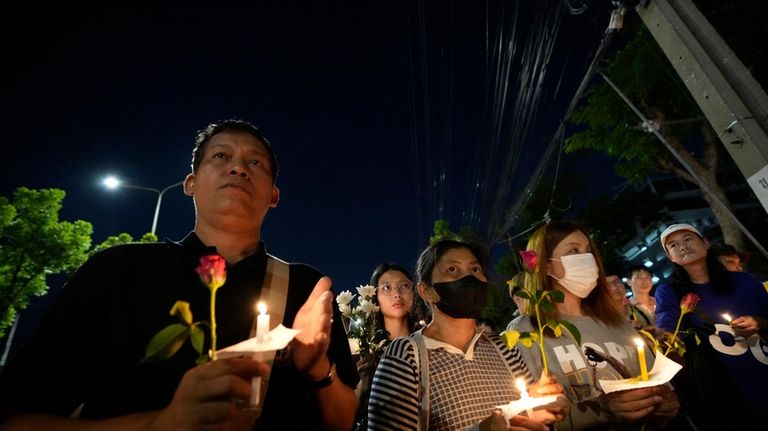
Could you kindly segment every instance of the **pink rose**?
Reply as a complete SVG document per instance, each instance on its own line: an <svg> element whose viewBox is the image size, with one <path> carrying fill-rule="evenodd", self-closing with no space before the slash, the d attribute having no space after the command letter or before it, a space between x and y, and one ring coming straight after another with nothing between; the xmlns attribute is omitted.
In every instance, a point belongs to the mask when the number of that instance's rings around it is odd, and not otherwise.
<svg viewBox="0 0 768 431"><path fill-rule="evenodd" d="M198 267L194 270L199 274L202 283L212 289L216 289L222 286L226 280L226 262L224 258L218 254L201 256Z"/></svg>
<svg viewBox="0 0 768 431"><path fill-rule="evenodd" d="M699 302L700 298L697 294L691 293L687 293L682 299L680 304L681 314L685 314L694 310Z"/></svg>
<svg viewBox="0 0 768 431"><path fill-rule="evenodd" d="M523 250L519 252L523 260L524 265L526 270L530 272L535 270L538 262L538 256L535 250Z"/></svg>

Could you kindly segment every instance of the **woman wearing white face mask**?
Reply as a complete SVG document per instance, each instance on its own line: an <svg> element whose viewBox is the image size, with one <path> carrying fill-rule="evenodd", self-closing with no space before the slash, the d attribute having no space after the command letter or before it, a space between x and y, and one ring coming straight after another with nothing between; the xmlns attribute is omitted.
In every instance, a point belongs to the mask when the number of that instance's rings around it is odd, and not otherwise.
<svg viewBox="0 0 768 431"><path fill-rule="evenodd" d="M538 260L532 271L525 274L524 286L527 291L556 290L563 292L564 302L558 303L552 313L542 317L566 320L578 327L582 337L582 346L566 335L555 337L545 330L545 348L550 370L565 388L566 395L574 405L565 421L558 424L559 430L611 429L623 422L647 421L656 426L666 426L677 413L679 406L676 395L666 386L662 386L618 392L607 395L601 394L598 379L622 379L622 373L641 374L634 340L638 336L612 299L597 251L587 232L571 222L555 221L542 226L530 238L526 249L537 252ZM506 329L527 332L538 328L533 310L529 308L528 312L512 321ZM520 348L524 358L534 375L541 371L542 363L539 350L535 348ZM611 361L598 362L589 359L585 353L585 347L590 347ZM652 367L653 355L648 355L648 370Z"/></svg>

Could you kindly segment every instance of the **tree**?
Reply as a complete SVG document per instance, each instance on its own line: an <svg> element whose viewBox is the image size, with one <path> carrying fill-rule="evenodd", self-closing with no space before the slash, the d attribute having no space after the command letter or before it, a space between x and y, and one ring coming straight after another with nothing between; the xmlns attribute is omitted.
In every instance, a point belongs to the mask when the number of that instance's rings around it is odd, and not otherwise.
<svg viewBox="0 0 768 431"><path fill-rule="evenodd" d="M574 134L567 140L566 151L571 152L584 149L598 151L617 158L616 173L636 183L655 171L667 171L695 184L692 176L674 161L669 153L654 135L642 129L656 128L722 202L730 206L728 199L717 178L722 152L719 139L658 47L646 30L642 27L605 69L606 73L645 115L651 124L639 125L640 121L608 84L604 83L595 86L589 91L586 104L575 111L571 118L574 123L588 126L585 130ZM724 240L740 249L745 245L739 228L709 194L703 194L723 232Z"/></svg>
<svg viewBox="0 0 768 431"><path fill-rule="evenodd" d="M121 233L116 236L110 236L105 240L91 249L88 254L91 256L98 252L117 245L139 242L140 243L153 242L157 242L158 238L155 234L148 232L143 235L138 241L135 241L131 235L127 233Z"/></svg>
<svg viewBox="0 0 768 431"><path fill-rule="evenodd" d="M74 222L59 221L59 214L65 194L64 190L52 189L31 190L20 186L15 192L13 203L5 197L0 196L0 337L4 336L6 330L13 322L18 312L27 306L31 296L41 296L47 292L46 276L71 271L78 267L86 260L91 243L92 225L86 221L78 220Z"/></svg>
<svg viewBox="0 0 768 431"><path fill-rule="evenodd" d="M429 240L430 245L434 245L438 241L446 239L453 240L471 242L479 244L482 244L482 242L477 234L468 226L462 226L457 234L449 229L449 222L439 219L434 222L433 229L433 234Z"/></svg>

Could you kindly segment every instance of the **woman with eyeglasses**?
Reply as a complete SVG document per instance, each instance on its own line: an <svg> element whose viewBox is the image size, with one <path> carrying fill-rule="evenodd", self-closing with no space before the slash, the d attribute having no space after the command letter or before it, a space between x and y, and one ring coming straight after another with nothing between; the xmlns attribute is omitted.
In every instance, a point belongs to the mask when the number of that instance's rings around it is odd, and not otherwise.
<svg viewBox="0 0 768 431"><path fill-rule="evenodd" d="M376 315L376 327L383 330L386 336L385 345L395 338L408 335L419 327L422 316L418 306L414 307L414 289L410 274L404 267L390 263L384 263L375 268L369 284L376 287L376 293L373 298L373 302L380 307ZM360 430L367 429L367 404L373 375L379 360L378 356L371 361L366 363L362 359L358 361L358 371L360 375L360 381L356 390L358 398L358 412L355 423L355 429ZM384 352L383 348L378 352Z"/></svg>

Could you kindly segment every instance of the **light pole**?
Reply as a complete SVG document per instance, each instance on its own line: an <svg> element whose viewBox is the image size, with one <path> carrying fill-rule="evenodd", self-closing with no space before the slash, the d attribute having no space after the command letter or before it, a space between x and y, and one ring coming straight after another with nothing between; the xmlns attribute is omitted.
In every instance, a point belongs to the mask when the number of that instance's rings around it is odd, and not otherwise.
<svg viewBox="0 0 768 431"><path fill-rule="evenodd" d="M119 187L129 188L143 190L157 193L157 200L152 224L151 233L155 234L161 204L163 195L169 190L183 184L183 181L172 184L162 189L151 188L147 187L124 184L114 176L107 176L102 182L103 185L109 189L115 189Z"/></svg>

